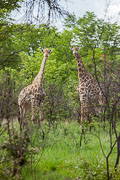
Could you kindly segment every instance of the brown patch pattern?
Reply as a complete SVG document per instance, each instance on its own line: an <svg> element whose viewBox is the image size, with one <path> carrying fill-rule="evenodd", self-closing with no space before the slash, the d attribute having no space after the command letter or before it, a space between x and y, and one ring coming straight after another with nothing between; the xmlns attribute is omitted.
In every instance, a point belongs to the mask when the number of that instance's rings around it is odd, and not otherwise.
<svg viewBox="0 0 120 180"><path fill-rule="evenodd" d="M90 73L88 73L84 66L84 65L80 56L78 52L78 48L77 46L73 46L72 48L74 56L75 56L78 68L78 73L79 83L78 90L80 99L81 107L81 124L82 122L82 121L87 119L88 115L89 111L88 113L88 107L90 103L91 105L91 102L98 102L101 106L104 102L104 98L103 93L97 82Z"/></svg>
<svg viewBox="0 0 120 180"><path fill-rule="evenodd" d="M44 56L39 73L38 74L33 81L32 84L29 85L23 89L21 91L18 97L18 102L20 113L20 120L23 120L28 110L31 111L32 115L32 121L36 120L35 119L35 110L37 106L39 108L39 112L40 120L42 120L42 105L44 101L45 96L45 92L43 88L43 76L45 65L49 55L51 52L51 50L45 49L41 52L43 52Z"/></svg>

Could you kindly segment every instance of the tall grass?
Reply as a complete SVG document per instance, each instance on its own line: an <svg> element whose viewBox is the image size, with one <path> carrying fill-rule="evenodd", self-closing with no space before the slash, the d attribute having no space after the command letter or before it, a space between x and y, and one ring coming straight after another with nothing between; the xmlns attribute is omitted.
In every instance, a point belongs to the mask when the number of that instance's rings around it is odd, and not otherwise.
<svg viewBox="0 0 120 180"><path fill-rule="evenodd" d="M81 128L79 123L75 122L67 123L69 122L57 123L53 125L55 126L49 127L46 123L42 124L42 128L40 127L32 127L31 132L32 132L31 141L34 147L36 148L37 154L29 159L29 164L22 169L22 178L25 180L35 180L33 179L40 180L64 180L81 179L98 180L107 179L106 170L106 162L101 149L100 142L101 140L102 147L106 155L108 153L110 148L110 144L109 135L106 126L106 130L103 130L102 123L100 127L97 123L91 130L87 129L85 131L85 136L82 141L82 146L80 147ZM118 174L115 175L114 168L115 161L116 155L116 146L111 155L109 160L110 166L110 173L112 179L120 179L120 175Z"/></svg>

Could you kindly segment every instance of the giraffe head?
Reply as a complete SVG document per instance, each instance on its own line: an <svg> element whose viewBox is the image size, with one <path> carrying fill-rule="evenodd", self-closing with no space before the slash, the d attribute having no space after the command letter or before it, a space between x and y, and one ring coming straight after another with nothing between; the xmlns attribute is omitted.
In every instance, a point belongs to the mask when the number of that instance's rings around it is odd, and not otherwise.
<svg viewBox="0 0 120 180"><path fill-rule="evenodd" d="M70 49L72 49L74 55L78 54L78 50L80 49L76 46L74 46Z"/></svg>
<svg viewBox="0 0 120 180"><path fill-rule="evenodd" d="M49 55L52 51L53 50L50 50L46 48L47 49L40 50L43 52L44 56L44 57L48 57Z"/></svg>

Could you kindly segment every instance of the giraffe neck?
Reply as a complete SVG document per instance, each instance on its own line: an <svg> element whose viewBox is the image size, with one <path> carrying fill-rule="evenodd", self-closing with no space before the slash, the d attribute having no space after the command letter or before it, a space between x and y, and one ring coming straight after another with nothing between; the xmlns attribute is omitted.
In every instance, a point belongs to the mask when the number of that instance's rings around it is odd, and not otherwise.
<svg viewBox="0 0 120 180"><path fill-rule="evenodd" d="M85 79L86 74L86 70L83 63L81 58L79 54L77 52L75 55L77 63L78 69L78 74L79 82L83 81L84 77Z"/></svg>
<svg viewBox="0 0 120 180"><path fill-rule="evenodd" d="M37 76L35 78L33 82L33 83L37 81L40 87L41 85L42 87L43 79L44 71L46 62L48 57L44 57L42 61L41 67L39 72Z"/></svg>

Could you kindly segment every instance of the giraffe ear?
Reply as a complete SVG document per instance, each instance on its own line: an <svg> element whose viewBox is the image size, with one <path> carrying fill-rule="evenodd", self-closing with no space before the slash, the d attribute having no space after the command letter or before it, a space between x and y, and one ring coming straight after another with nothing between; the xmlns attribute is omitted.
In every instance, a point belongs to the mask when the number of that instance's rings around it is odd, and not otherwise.
<svg viewBox="0 0 120 180"><path fill-rule="evenodd" d="M81 48L77 47L77 51L78 50Z"/></svg>
<svg viewBox="0 0 120 180"><path fill-rule="evenodd" d="M50 53L54 50L50 49L49 52Z"/></svg>
<svg viewBox="0 0 120 180"><path fill-rule="evenodd" d="M74 48L70 47L71 50Z"/></svg>

